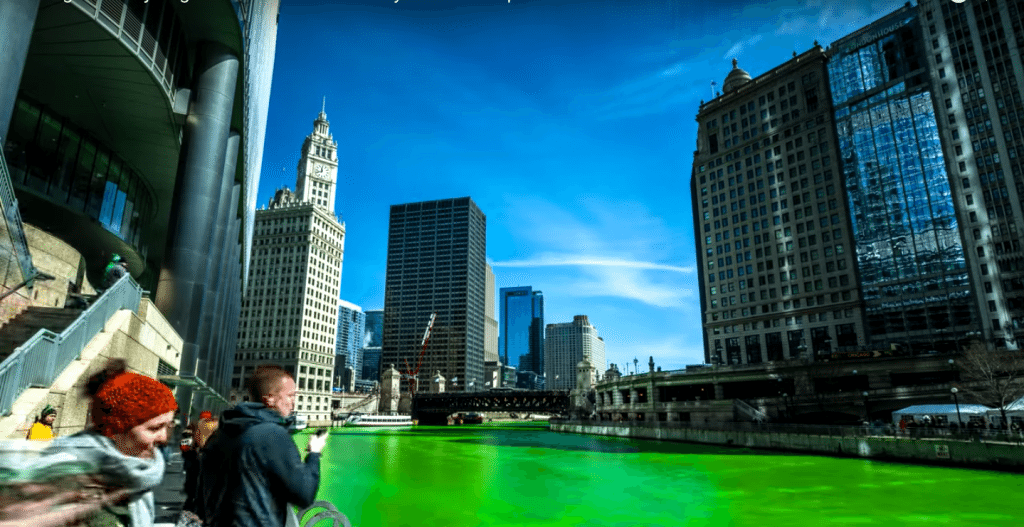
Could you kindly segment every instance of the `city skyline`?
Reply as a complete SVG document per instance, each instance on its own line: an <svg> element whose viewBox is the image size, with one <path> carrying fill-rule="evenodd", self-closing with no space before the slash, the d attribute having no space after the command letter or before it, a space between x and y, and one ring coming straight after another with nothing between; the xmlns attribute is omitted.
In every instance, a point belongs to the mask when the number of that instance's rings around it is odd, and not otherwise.
<svg viewBox="0 0 1024 527"><path fill-rule="evenodd" d="M531 285L546 294L546 322L562 323L586 313L607 342L607 362L621 365L651 356L666 370L703 362L689 184L700 100L711 100L714 80L719 90L735 59L754 78L812 47L815 40L826 45L902 6L904 2L856 2L818 7L786 2L751 5L735 2L710 6L667 1L634 6L609 1L598 5L551 1L496 2L467 8L463 2L362 2L321 5L290 3L282 7L278 32L278 57L272 94L259 203L290 180L298 160L289 139L307 130L310 115L320 110L324 98L338 148L338 187L335 209L349 227L341 297L369 309L383 309L388 207L395 204L471 195L488 217L488 259L494 269L497 288ZM323 47L334 39L345 45Z"/></svg>

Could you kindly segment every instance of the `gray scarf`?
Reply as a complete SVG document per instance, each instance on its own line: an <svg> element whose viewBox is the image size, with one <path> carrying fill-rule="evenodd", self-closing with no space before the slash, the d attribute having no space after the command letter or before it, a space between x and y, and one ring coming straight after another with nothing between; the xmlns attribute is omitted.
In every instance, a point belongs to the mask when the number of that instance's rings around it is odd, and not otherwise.
<svg viewBox="0 0 1024 527"><path fill-rule="evenodd" d="M96 472L101 475L109 482L109 486L120 489L130 489L133 493L127 505L131 518L131 527L154 527L155 505L152 490L160 484L164 476L165 462L161 452L157 448L154 459L146 459L125 455L118 450L112 440L93 431L85 431L74 435L55 439L47 450L47 454L62 454L69 455L84 463L97 467Z"/></svg>

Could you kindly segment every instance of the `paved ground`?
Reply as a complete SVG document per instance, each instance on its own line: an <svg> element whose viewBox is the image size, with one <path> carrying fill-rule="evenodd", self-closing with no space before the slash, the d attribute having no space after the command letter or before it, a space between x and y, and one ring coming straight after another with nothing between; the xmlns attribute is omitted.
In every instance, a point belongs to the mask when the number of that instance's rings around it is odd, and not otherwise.
<svg viewBox="0 0 1024 527"><path fill-rule="evenodd" d="M185 496L182 490L184 477L182 458L180 453L173 453L162 483L154 492L156 508L155 527L173 526L177 520L184 502Z"/></svg>

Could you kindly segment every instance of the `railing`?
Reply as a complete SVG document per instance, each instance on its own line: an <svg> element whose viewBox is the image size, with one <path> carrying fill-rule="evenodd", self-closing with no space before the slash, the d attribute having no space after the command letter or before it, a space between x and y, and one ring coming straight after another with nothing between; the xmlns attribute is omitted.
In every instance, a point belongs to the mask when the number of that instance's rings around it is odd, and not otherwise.
<svg viewBox="0 0 1024 527"><path fill-rule="evenodd" d="M7 272L2 278L5 284L24 283L29 283L38 273L32 262L19 210L10 175L2 148L4 139L0 138L0 206L2 210L5 227L10 239L10 249L13 254L7 255L8 262L4 262ZM9 261L12 257L16 259L18 264L18 269L10 269ZM9 276L10 271L20 271L20 276L12 280ZM6 242L0 245L7 246Z"/></svg>
<svg viewBox="0 0 1024 527"><path fill-rule="evenodd" d="M897 426L890 424L848 425L831 425L734 422L717 422L701 423L656 421L652 422L623 420L617 421L595 419L589 420L553 419L549 423L556 424L599 426L610 426L702 430L732 432L751 432L807 435L837 437L881 437L996 442L1024 444L1024 430L974 429L954 429L934 427L909 427L901 432Z"/></svg>
<svg viewBox="0 0 1024 527"><path fill-rule="evenodd" d="M744 400L740 399L734 399L733 402L734 406L751 419L759 423L768 421L768 416L766 412Z"/></svg>
<svg viewBox="0 0 1024 527"><path fill-rule="evenodd" d="M137 313L142 296L142 288L127 274L98 298L69 326L59 334L43 328L18 348L0 364L0 415L9 416L15 400L27 389L33 387L49 387L63 370L80 356L81 352L93 337L101 332L107 321L120 309L129 309Z"/></svg>

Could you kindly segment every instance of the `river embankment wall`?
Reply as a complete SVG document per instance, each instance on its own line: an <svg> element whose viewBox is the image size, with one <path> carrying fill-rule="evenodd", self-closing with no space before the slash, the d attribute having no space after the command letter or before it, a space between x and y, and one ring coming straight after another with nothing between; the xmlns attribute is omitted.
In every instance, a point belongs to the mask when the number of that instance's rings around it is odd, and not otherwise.
<svg viewBox="0 0 1024 527"><path fill-rule="evenodd" d="M692 427L678 428L636 425L576 424L551 422L550 430L558 432L683 442L839 456L868 458L882 460L959 467L981 468L1014 472L1024 472L1024 446L1015 443L933 438L916 438L900 436L836 436L770 431L701 429Z"/></svg>

